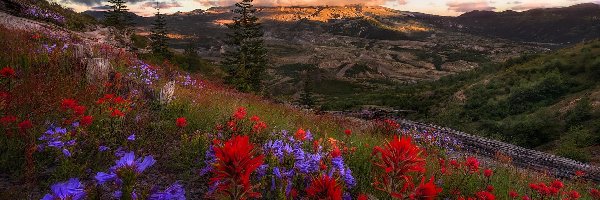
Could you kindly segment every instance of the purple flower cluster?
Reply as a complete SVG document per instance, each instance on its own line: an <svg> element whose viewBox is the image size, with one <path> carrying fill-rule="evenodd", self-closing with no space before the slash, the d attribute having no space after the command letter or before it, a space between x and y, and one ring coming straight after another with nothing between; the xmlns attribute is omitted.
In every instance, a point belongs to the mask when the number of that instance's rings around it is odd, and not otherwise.
<svg viewBox="0 0 600 200"><path fill-rule="evenodd" d="M147 168L153 165L157 161L151 156L141 157L135 160L135 156L134 152L128 152L123 155L120 159L116 161L116 164L110 168L108 173L102 172L98 172L95 178L99 184L103 184L109 182L113 182L117 184L121 184L122 182L117 173L120 170L126 169L133 170L136 174L140 174Z"/></svg>
<svg viewBox="0 0 600 200"><path fill-rule="evenodd" d="M85 189L83 184L76 178L73 178L65 182L61 182L51 186L51 193L45 195L41 200L80 200L85 199L86 195Z"/></svg>
<svg viewBox="0 0 600 200"><path fill-rule="evenodd" d="M149 198L149 200L185 200L185 191L182 185L176 182L163 191L162 192L158 191L153 192L153 193Z"/></svg>
<svg viewBox="0 0 600 200"><path fill-rule="evenodd" d="M37 139L44 142L37 147L41 152L47 148L53 148L61 150L64 156L69 157L71 156L71 151L68 149L76 144L76 139L70 139L67 134L69 131L65 128L60 127L52 125Z"/></svg>
<svg viewBox="0 0 600 200"><path fill-rule="evenodd" d="M23 11L23 15L24 14L28 16L44 20L52 21L60 24L64 24L66 22L66 18L63 16L57 13L44 9L42 9L36 6L30 6Z"/></svg>
<svg viewBox="0 0 600 200"><path fill-rule="evenodd" d="M148 64L140 60L138 65L132 66L133 69L136 69L128 74L131 77L137 78L147 85L152 85L154 82L159 80L159 75L156 69Z"/></svg>

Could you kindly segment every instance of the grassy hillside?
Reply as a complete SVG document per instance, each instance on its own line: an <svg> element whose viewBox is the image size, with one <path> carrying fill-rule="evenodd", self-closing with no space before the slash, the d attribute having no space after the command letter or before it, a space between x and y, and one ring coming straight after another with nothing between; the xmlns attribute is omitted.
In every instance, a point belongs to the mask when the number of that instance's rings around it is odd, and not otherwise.
<svg viewBox="0 0 600 200"><path fill-rule="evenodd" d="M597 81L600 76L600 41L596 40L573 46L550 54L523 56L500 65L490 65L468 72L442 78L437 81L415 85L399 86L395 89L379 93L355 95L347 98L353 100L355 104L370 104L391 106L399 109L417 111L407 117L449 126L469 132L499 139L519 145L551 151L572 158L587 161L592 160L590 148L600 144L600 115L598 109L600 98L600 82Z"/></svg>

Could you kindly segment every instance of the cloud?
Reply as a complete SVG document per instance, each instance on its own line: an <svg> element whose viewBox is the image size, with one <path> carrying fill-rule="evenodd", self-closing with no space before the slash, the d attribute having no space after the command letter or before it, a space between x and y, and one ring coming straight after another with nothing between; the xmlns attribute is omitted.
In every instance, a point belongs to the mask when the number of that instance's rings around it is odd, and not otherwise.
<svg viewBox="0 0 600 200"><path fill-rule="evenodd" d="M169 3L165 2L160 2L158 5L158 7L161 9L166 9L178 7L182 7L182 6L179 2L175 1L173 1ZM157 4L154 2L146 2L139 6L142 8L156 8L157 6Z"/></svg>
<svg viewBox="0 0 600 200"><path fill-rule="evenodd" d="M399 5L403 5L407 3L407 0L351 0L254 0L254 5L261 6L322 6L326 5L333 6L340 6L354 4L358 4L372 6L376 6L383 5L387 3L394 3ZM210 7L221 6L230 6L235 4L239 0L193 0L204 6Z"/></svg>
<svg viewBox="0 0 600 200"><path fill-rule="evenodd" d="M543 8L550 7L550 5L546 3L535 3L531 2L533 3L526 3L511 7L512 10L519 11L523 11L538 8Z"/></svg>
<svg viewBox="0 0 600 200"><path fill-rule="evenodd" d="M106 0L61 0L62 3L72 3L84 5L89 6L95 6L108 4ZM129 0L126 2L135 4L136 3L145 1L147 0Z"/></svg>
<svg viewBox="0 0 600 200"><path fill-rule="evenodd" d="M458 12L469 12L475 10L493 10L497 8L491 6L488 1L478 0L480 1L469 2L455 1L447 2L448 10Z"/></svg>

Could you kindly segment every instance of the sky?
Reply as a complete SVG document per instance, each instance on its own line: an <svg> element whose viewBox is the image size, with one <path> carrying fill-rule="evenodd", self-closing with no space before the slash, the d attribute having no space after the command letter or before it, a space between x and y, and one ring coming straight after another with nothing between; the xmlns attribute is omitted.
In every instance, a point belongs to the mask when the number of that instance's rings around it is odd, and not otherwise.
<svg viewBox="0 0 600 200"><path fill-rule="evenodd" d="M522 11L536 8L561 7L591 2L600 4L600 0L254 0L255 5L266 6L289 6L328 5L332 6L337 5L362 4L367 5L379 5L399 10L449 16L454 16L474 10L485 10L500 11L509 10ZM152 15L155 11L156 2L160 3L161 10L167 13L171 13L179 11L185 12L197 9L206 9L215 6L226 6L233 5L237 0L128 0L128 6L131 11L144 16ZM71 8L79 12L87 10L99 10L106 9L107 0L51 0Z"/></svg>

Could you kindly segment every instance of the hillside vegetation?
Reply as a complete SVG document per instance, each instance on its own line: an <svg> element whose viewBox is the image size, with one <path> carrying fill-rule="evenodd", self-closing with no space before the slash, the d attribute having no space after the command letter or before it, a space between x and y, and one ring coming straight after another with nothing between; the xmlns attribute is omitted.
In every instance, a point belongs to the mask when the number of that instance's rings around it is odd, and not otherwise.
<svg viewBox="0 0 600 200"><path fill-rule="evenodd" d="M500 65L489 65L476 70L442 78L437 81L407 86L400 86L396 89L369 94L354 95L346 98L350 104L361 105L383 105L405 110L412 110L417 112L407 115L412 118L429 121L460 129L467 132L496 138L519 145L547 150L569 157L590 162L593 148L586 148L599 145L600 133L600 117L598 112L600 89L598 80L600 73L600 42L596 40L577 45L548 54L523 56Z"/></svg>

